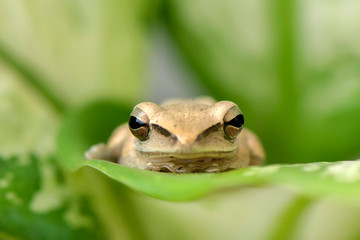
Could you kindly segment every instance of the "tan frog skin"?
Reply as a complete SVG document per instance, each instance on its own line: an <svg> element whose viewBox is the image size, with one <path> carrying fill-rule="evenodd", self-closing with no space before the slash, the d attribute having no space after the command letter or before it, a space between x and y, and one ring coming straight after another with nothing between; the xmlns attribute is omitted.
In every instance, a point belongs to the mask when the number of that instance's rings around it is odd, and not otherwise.
<svg viewBox="0 0 360 240"><path fill-rule="evenodd" d="M130 167L155 171L180 173L203 172L220 172L252 165L260 165L264 162L265 154L262 146L256 135L243 127L244 120L241 112L237 105L230 101L215 102L212 98L206 97L191 99L175 99L166 101L160 105L150 102L144 102L135 106L130 116L129 123L120 125L113 133L106 145L102 143L92 147L85 154L88 159L101 159L113 161Z"/></svg>

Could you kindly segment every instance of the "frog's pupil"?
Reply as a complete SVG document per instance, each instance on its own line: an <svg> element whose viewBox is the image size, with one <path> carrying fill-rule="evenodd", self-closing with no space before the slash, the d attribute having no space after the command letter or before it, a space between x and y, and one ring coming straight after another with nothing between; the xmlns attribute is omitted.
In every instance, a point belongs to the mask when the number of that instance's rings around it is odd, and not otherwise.
<svg viewBox="0 0 360 240"><path fill-rule="evenodd" d="M240 114L238 115L228 122L225 124L231 125L238 128L242 127L244 124L244 118L242 114Z"/></svg>
<svg viewBox="0 0 360 240"><path fill-rule="evenodd" d="M133 116L130 116L129 123L130 128L135 129L137 129L145 125L145 123L141 121L137 118Z"/></svg>

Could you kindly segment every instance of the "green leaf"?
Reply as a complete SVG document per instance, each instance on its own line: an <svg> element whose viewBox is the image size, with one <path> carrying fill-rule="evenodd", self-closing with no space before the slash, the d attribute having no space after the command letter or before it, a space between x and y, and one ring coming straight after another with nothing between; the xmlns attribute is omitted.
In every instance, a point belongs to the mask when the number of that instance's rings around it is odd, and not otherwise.
<svg viewBox="0 0 360 240"><path fill-rule="evenodd" d="M105 141L117 124L127 118L129 110L116 103L98 102L77 111L69 117L59 134L58 147L61 163L65 168L74 171L86 165L102 172L111 178L135 190L157 198L174 201L184 201L199 198L211 192L237 187L275 185L285 186L300 194L314 198L331 197L355 204L360 204L360 161L348 161L332 163L319 163L284 165L272 165L260 167L252 167L214 174L180 174L162 173L136 169L101 160L86 160L83 154L94 143Z"/></svg>
<svg viewBox="0 0 360 240"><path fill-rule="evenodd" d="M2 156L22 155L31 152L42 155L46 155L54 151L54 139L58 126L58 115L41 96L31 90L29 86L21 81L19 76L2 65L2 61L0 61L0 117L0 130L1 134L0 141L0 152Z"/></svg>
<svg viewBox="0 0 360 240"><path fill-rule="evenodd" d="M41 1L36 0L31 3L21 2L5 1L1 2L0 15L0 58L9 66L24 76L37 76L29 81L59 109L67 108L100 97L111 97L125 101L132 102L138 97L133 92L139 92L142 79L143 59L145 55L145 32L146 20L148 13L143 10L151 9L153 4L138 2L117 1L107 0L99 2L63 1L50 0L44 5Z"/></svg>
<svg viewBox="0 0 360 240"><path fill-rule="evenodd" d="M84 160L84 153L91 146L100 142L106 142L112 132L117 126L126 121L127 121L130 113L130 109L111 101L100 101L88 105L84 108L75 111L66 118L58 136L58 154L61 160L61 164L69 170L75 170L81 166Z"/></svg>
<svg viewBox="0 0 360 240"><path fill-rule="evenodd" d="M62 1L50 0L44 5L42 1L34 0L31 4L26 2L16 2L6 0L1 2L0 19L0 119L0 151L3 156L19 155L30 151L40 155L52 153L54 149L53 142L59 119L59 115L75 105L104 96L130 102L134 101L142 88L143 60L145 53L145 28L152 12L146 11L156 7L156 3L149 3L105 0L100 2Z"/></svg>
<svg viewBox="0 0 360 240"><path fill-rule="evenodd" d="M0 237L11 239L100 239L104 239L104 235L97 217L94 210L91 206L89 200L85 194L75 194L71 190L65 183L65 177L56 167L55 162L51 159L39 158L35 156L21 157L6 158L0 157Z"/></svg>
<svg viewBox="0 0 360 240"><path fill-rule="evenodd" d="M90 104L85 107L71 113L68 117L64 119L64 124L59 132L58 141L58 155L62 166L66 169L73 171L82 166L84 160L84 152L92 145L102 141L106 141L114 128L121 122L127 121L130 112L129 108L111 101L101 101ZM90 194L95 198L95 205L102 216L102 220L106 226L107 230L111 235L110 239L144 239L144 233L137 213L133 206L126 190L118 185L116 189L112 188L113 182L97 171L98 175L94 174L86 174L74 182L81 181L86 185L85 191Z"/></svg>

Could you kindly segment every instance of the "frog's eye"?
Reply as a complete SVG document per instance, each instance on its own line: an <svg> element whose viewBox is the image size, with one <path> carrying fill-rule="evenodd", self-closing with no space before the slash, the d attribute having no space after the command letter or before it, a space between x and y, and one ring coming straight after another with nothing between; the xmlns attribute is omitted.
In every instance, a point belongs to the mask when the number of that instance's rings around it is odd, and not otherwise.
<svg viewBox="0 0 360 240"><path fill-rule="evenodd" d="M129 128L132 134L137 138L142 141L146 140L149 134L149 120L146 114L140 110L134 110L129 119ZM133 116L136 115L138 116Z"/></svg>
<svg viewBox="0 0 360 240"><path fill-rule="evenodd" d="M244 124L244 118L242 114L240 114L238 115L229 121L228 122L224 122L224 132L226 136L230 139L232 139L236 138L243 128Z"/></svg>
<svg viewBox="0 0 360 240"><path fill-rule="evenodd" d="M233 107L225 114L224 119L224 132L227 138L232 140L236 138L243 128L244 124L244 119L243 115L237 107Z"/></svg>
<svg viewBox="0 0 360 240"><path fill-rule="evenodd" d="M129 121L129 128L133 135L140 140L142 140L142 141L146 139L149 133L149 126L138 118L134 116L130 116Z"/></svg>

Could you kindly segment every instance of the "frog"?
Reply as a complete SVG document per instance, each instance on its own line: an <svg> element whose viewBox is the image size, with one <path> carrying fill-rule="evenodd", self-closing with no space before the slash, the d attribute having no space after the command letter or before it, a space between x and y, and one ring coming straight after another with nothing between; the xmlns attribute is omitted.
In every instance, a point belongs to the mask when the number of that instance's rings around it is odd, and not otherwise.
<svg viewBox="0 0 360 240"><path fill-rule="evenodd" d="M128 167L160 172L181 173L214 173L263 164L265 159L265 151L258 137L250 130L244 127L244 117L242 112L234 102L225 100L216 102L212 97L199 97L190 99L169 99L158 105L152 102L141 102L134 107L130 115L128 123L123 123L114 130L107 143L98 143L85 152L86 159L98 159L111 161Z"/></svg>

